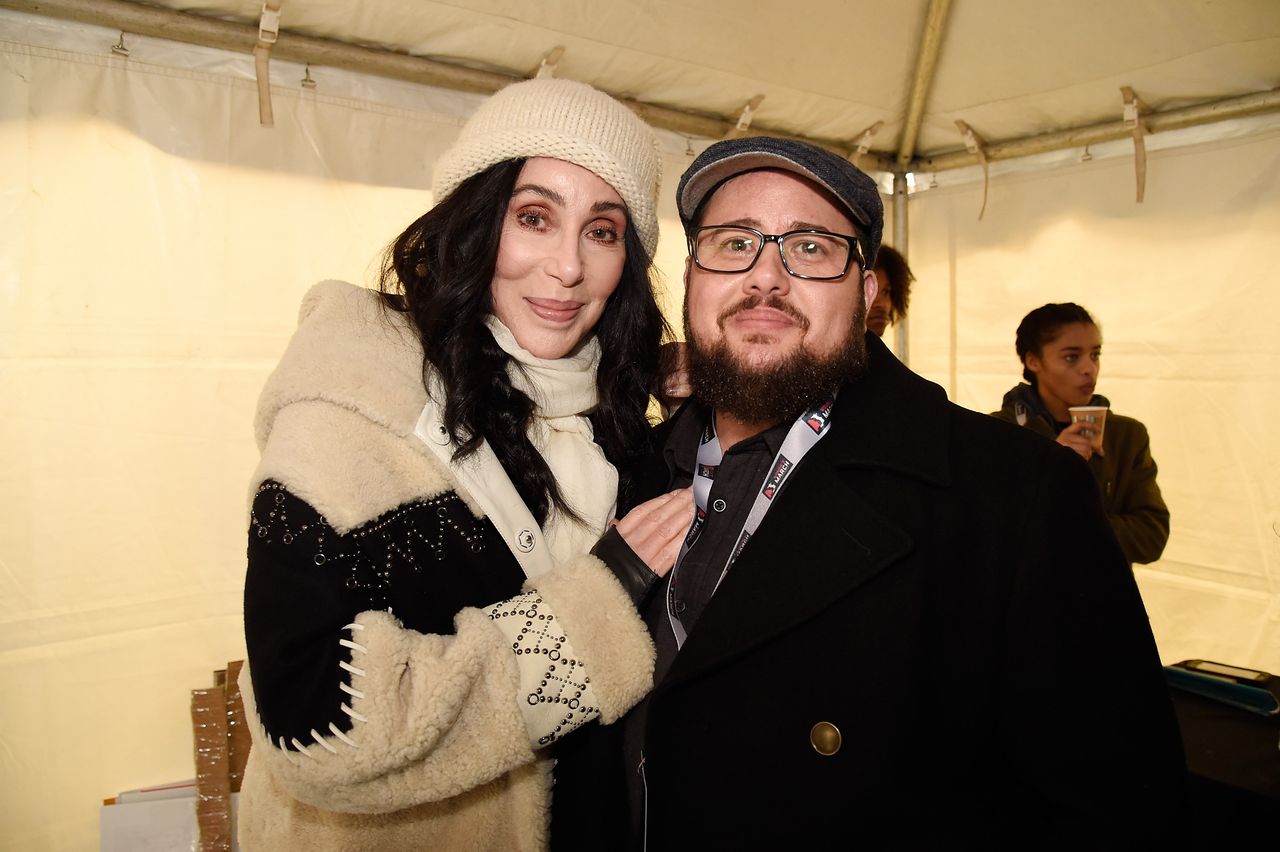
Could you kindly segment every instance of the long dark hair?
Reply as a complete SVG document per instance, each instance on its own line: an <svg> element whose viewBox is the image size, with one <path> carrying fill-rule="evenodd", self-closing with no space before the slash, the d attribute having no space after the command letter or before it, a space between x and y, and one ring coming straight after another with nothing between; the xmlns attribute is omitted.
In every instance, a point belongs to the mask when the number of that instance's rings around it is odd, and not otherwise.
<svg viewBox="0 0 1280 852"><path fill-rule="evenodd" d="M424 349L423 380L434 370L445 389L444 424L457 447L453 458L465 458L487 441L529 509L541 525L553 508L571 517L580 517L563 497L545 461L526 435L535 406L528 396L512 386L506 371L510 357L498 346L483 321L492 310L491 288L504 219L524 159L501 162L471 177L399 235L388 248L382 265L380 288L389 307L407 314L416 328ZM599 403L591 418L595 439L609 460L621 470L649 448L648 401L658 368L658 345L667 328L651 291L648 256L629 218L623 237L626 254L620 281L594 330L602 349L597 375Z"/></svg>
<svg viewBox="0 0 1280 852"><path fill-rule="evenodd" d="M1031 385L1036 386L1036 376L1026 365L1027 354L1033 354L1040 358L1043 347L1054 340L1063 326L1080 323L1097 326L1096 322L1086 309L1074 303L1049 303L1033 310L1024 317L1017 329L1015 339L1015 349L1020 360L1024 365L1023 376Z"/></svg>

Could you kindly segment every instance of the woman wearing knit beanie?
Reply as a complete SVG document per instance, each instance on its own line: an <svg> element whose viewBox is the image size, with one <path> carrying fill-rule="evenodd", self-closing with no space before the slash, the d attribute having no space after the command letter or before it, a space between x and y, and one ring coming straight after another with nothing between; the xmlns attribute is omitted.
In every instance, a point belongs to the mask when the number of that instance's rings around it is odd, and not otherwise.
<svg viewBox="0 0 1280 852"><path fill-rule="evenodd" d="M656 202L661 159L654 133L625 107L586 84L543 78L516 84L485 101L434 169L435 206L399 235L388 250L379 293L332 281L315 286L304 300L298 330L260 398L255 430L263 456L253 480L245 601L248 664L240 681L253 745L240 799L239 838L243 849L539 849L548 846L554 749L574 730L596 719L607 725L622 716L652 685L653 648L637 607L672 563L694 510L686 491L645 503L612 526L621 466L648 450L647 407L663 325L647 277L657 238Z"/></svg>

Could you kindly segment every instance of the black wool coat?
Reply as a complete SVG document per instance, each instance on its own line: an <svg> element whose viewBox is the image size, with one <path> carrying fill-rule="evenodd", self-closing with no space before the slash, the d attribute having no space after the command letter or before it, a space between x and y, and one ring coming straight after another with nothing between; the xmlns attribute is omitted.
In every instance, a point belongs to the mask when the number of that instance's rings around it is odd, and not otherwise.
<svg viewBox="0 0 1280 852"><path fill-rule="evenodd" d="M840 391L831 432L805 457L730 571L662 680L647 699L644 747L648 850L725 848L1145 848L1174 835L1185 800L1185 771L1180 738L1148 621L1131 572L1103 513L1088 469L1076 454L1024 430L949 403L942 389L909 371L875 338L869 336L870 371ZM639 478L631 497L640 501L669 486L671 465L657 456Z"/></svg>

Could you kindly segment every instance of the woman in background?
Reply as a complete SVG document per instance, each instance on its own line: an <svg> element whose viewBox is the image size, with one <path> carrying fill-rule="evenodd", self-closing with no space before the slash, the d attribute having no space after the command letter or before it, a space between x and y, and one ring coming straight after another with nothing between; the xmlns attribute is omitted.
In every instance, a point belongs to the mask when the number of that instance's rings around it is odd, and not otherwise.
<svg viewBox="0 0 1280 852"><path fill-rule="evenodd" d="M1098 325L1085 309L1072 303L1042 305L1025 316L1016 331L1015 348L1026 380L1007 392L997 417L1025 426L1077 452L1087 462L1098 485L1104 509L1129 563L1151 563L1159 558L1169 537L1169 514L1156 481L1157 467L1151 455L1147 430L1140 421L1108 411L1105 416L1100 447L1091 432L1093 424L1083 420L1072 424L1068 408L1076 406L1111 407L1107 398L1094 393L1100 369L1102 340Z"/></svg>
<svg viewBox="0 0 1280 852"><path fill-rule="evenodd" d="M332 280L318 285L304 298L298 330L261 396L255 429L263 456L254 477L245 596L248 665L240 681L254 743L241 797L239 836L243 849L542 849L548 844L554 744L587 722L619 719L651 686L653 648L636 606L672 563L692 515L692 499L682 491L642 504L608 532L619 488L618 468L648 450L647 406L663 324L647 277L656 241L660 153L654 133L623 105L582 83L544 78L511 85L484 103L434 169L435 206L396 239L387 254L379 293Z"/></svg>

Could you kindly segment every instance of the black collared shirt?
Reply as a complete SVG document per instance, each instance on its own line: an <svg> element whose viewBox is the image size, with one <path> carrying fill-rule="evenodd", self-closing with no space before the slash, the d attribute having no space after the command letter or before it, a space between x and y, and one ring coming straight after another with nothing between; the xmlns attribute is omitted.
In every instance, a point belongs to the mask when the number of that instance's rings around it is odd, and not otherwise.
<svg viewBox="0 0 1280 852"><path fill-rule="evenodd" d="M757 492L762 485L792 423L786 422L742 441L725 452L709 496L708 516L699 539L681 562L673 589L669 579L662 581L644 609L643 616L653 636L656 650L654 683L662 682L678 650L667 610L668 595L685 631L691 636L718 583L726 563L749 514ZM686 487L692 483L700 437L711 415L711 411L692 400L693 409L685 413L675 425L666 443L665 457L672 474L670 489ZM648 705L647 698L634 708L623 723L623 748L634 838L642 836L644 796L640 767Z"/></svg>
<svg viewBox="0 0 1280 852"><path fill-rule="evenodd" d="M686 633L692 633L722 576L727 561L746 522L756 496L766 478L791 426L788 421L739 442L725 452L716 473L708 499L706 520L698 540L685 556L674 573L666 596L654 596L660 606L669 600ZM699 438L711 412L703 409L699 418L686 418L689 425L673 433L666 450L675 475L672 488L686 487L693 481ZM670 660L659 660L659 671L664 673Z"/></svg>

